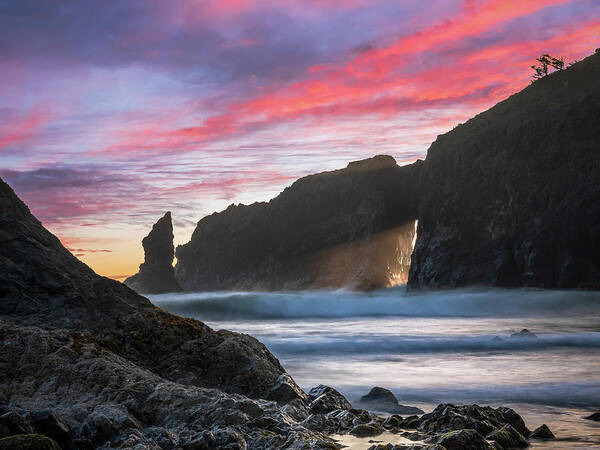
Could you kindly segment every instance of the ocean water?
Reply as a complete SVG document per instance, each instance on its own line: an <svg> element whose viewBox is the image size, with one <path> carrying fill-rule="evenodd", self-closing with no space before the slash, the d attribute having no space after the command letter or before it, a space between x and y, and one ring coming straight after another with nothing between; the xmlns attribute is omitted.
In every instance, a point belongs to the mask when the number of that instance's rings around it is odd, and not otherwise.
<svg viewBox="0 0 600 450"><path fill-rule="evenodd" d="M600 424L582 418L600 409L600 292L524 290L476 289L411 293L400 287L367 293L340 290L266 293L246 292L221 292L151 295L154 304L174 313L202 320L214 328L232 330L249 334L259 339L275 354L301 387L308 389L319 384L327 384L338 389L352 401L367 393L373 385L392 389L402 404L418 406L427 412L440 403L502 405L514 407L524 418L531 430L545 422L560 439L549 442L534 442L534 448L600 448ZM510 336L525 328L536 334L536 338ZM365 442L350 442L352 448L362 448Z"/></svg>

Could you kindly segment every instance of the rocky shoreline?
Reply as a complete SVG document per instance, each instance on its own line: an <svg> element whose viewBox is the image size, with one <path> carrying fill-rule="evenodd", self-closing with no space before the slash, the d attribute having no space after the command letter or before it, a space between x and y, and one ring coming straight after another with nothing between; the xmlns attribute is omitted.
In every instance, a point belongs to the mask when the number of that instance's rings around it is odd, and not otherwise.
<svg viewBox="0 0 600 450"><path fill-rule="evenodd" d="M194 319L184 319L165 312L120 283L99 276L73 256L35 219L6 183L0 182L0 437L0 449L240 449L339 449L342 444L332 436L351 435L359 437L400 436L414 443L409 446L377 444L372 449L414 448L446 450L458 448L489 449L525 447L530 439L552 437L546 426L531 433L520 416L510 408L442 405L424 415L379 415L371 410L402 408L390 391L377 387L361 400L367 409L358 409L333 388L321 385L304 393L266 347L250 336L221 330L217 331Z"/></svg>
<svg viewBox="0 0 600 450"><path fill-rule="evenodd" d="M253 400L243 396L226 394L216 390L205 390L162 381L137 373L137 381L112 384L103 388L101 394L92 398L90 386L79 386L83 390L88 390L88 399L84 404L80 396L76 404L66 405L73 397L61 399L45 397L28 403L21 397L21 407L0 407L0 449L82 449L91 448L154 449L277 449L282 448L305 449L341 449L343 445L334 437L347 434L377 442L379 436L398 436L410 444L377 444L368 446L370 450L400 450L503 449L528 447L530 439L555 439L552 433L545 424L531 432L516 411L506 407L493 408L474 405L458 406L443 403L429 414L406 416L395 415L381 416L364 409L355 409L335 388L318 386L310 390L306 399L296 399L284 405L264 400ZM37 410L40 402L55 404L52 409ZM102 372L113 370L121 371L123 366L101 367Z"/></svg>

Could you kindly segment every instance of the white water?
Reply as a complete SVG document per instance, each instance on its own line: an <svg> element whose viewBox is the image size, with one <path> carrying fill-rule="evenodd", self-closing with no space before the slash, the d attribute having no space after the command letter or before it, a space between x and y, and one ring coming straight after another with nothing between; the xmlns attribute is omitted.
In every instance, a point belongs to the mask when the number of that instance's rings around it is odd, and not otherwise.
<svg viewBox="0 0 600 450"><path fill-rule="evenodd" d="M218 329L228 329L250 334L262 341L280 360L286 369L302 387L307 389L321 383L336 387L351 400L355 400L376 385L391 389L403 404L416 405L427 411L440 402L471 403L513 406L524 416L529 426L534 427L545 421L562 440L542 445L549 448L564 448L600 446L600 425L580 418L592 411L600 410L600 292L519 290L463 290L407 294L403 288L366 293L347 292L241 293L228 292L161 295L150 297L155 304L177 314L197 318ZM525 328L536 333L538 338L511 338L510 334Z"/></svg>

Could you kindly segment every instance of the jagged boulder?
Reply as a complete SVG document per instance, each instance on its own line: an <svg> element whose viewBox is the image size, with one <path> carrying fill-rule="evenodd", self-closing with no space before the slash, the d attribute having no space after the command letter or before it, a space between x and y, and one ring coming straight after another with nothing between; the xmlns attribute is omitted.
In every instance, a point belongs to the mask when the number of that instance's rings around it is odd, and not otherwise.
<svg viewBox="0 0 600 450"><path fill-rule="evenodd" d="M320 385L311 389L308 394L308 398L310 402L310 409L312 413L325 414L335 410L348 410L352 408L352 406L348 400L340 393L335 389L328 386Z"/></svg>
<svg viewBox="0 0 600 450"><path fill-rule="evenodd" d="M485 436L494 430L502 428L504 425L509 424L524 436L528 436L530 432L527 428L523 419L512 408L500 407L495 409L488 406L469 405L459 406L448 404L440 404L431 413L425 414L419 418L419 429L428 432L444 432L452 430L469 429L473 429Z"/></svg>
<svg viewBox="0 0 600 450"><path fill-rule="evenodd" d="M356 425L351 431L351 434L356 435L354 436L361 437L376 436L384 432L385 430L381 424L374 422L369 423Z"/></svg>
<svg viewBox="0 0 600 450"><path fill-rule="evenodd" d="M546 424L543 424L537 428L530 434L529 438L538 439L555 439L555 436L550 429Z"/></svg>
<svg viewBox="0 0 600 450"><path fill-rule="evenodd" d="M428 439L428 443L440 445L447 450L495 450L495 447L488 443L485 438L476 431L471 429L460 429L462 430L451 431L441 434L432 438Z"/></svg>
<svg viewBox="0 0 600 450"><path fill-rule="evenodd" d="M590 420L600 422L600 412L597 412L585 417L586 420Z"/></svg>
<svg viewBox="0 0 600 450"><path fill-rule="evenodd" d="M68 450L73 448L71 431L67 425L51 410L35 411L31 416L32 425L38 433L51 438L59 444L63 450Z"/></svg>
<svg viewBox="0 0 600 450"><path fill-rule="evenodd" d="M143 294L157 294L169 292L177 292L182 290L175 278L173 263L174 258L173 231L171 213L167 212L164 216L155 223L150 232L142 241L145 257L144 262L140 265L138 273L126 279L124 283L137 292Z"/></svg>
<svg viewBox="0 0 600 450"><path fill-rule="evenodd" d="M512 338L528 339L537 338L538 336L534 333L530 331L527 329L522 329L521 331L513 333L509 336Z"/></svg>
<svg viewBox="0 0 600 450"><path fill-rule="evenodd" d="M386 412L394 414L421 414L425 412L418 408L410 406L400 405L397 398L390 390L380 387L373 387L367 395L361 397L358 402L358 405L367 409Z"/></svg>
<svg viewBox="0 0 600 450"><path fill-rule="evenodd" d="M525 448L529 446L527 439L513 427L509 424L505 424L502 428L494 430L487 435L485 439L492 440L503 448Z"/></svg>

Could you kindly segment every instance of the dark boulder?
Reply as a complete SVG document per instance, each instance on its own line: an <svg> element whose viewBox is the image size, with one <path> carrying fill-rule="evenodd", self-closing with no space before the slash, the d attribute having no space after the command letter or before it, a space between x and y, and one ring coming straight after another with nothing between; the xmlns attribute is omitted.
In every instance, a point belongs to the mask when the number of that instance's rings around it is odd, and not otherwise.
<svg viewBox="0 0 600 450"><path fill-rule="evenodd" d="M269 290L296 289L353 286L360 289L369 289L385 287L406 282L412 249L417 208L417 195L416 184L422 161L400 168L391 156L379 155L369 159L350 163L345 169L311 175L297 180L271 201L249 205L232 205L225 210L205 217L199 221L189 243L177 247L176 275L184 290L258 289Z"/></svg>
<svg viewBox="0 0 600 450"><path fill-rule="evenodd" d="M529 446L527 439L513 427L507 423L501 428L493 431L486 436L486 439L495 441L498 444L503 448L525 448Z"/></svg>
<svg viewBox="0 0 600 450"><path fill-rule="evenodd" d="M0 439L0 450L61 450L61 447L54 441L52 439L42 435L34 434L20 434Z"/></svg>
<svg viewBox="0 0 600 450"><path fill-rule="evenodd" d="M536 334L532 332L527 329L522 329L521 331L514 333L513 333L509 336L512 338L535 338L539 337Z"/></svg>
<svg viewBox="0 0 600 450"><path fill-rule="evenodd" d="M361 397L358 403L360 406L367 409L386 412L394 414L423 414L422 410L418 408L399 404L397 399L393 393L389 390L381 387L373 387L367 395Z"/></svg>
<svg viewBox="0 0 600 450"><path fill-rule="evenodd" d="M307 402L299 398L297 398L287 403L282 407L282 411L295 421L300 422L307 418L310 414L310 410L307 404Z"/></svg>
<svg viewBox="0 0 600 450"><path fill-rule="evenodd" d="M59 444L63 450L67 450L73 448L72 443L72 436L71 431L67 425L51 410L45 410L41 411L37 411L31 415L31 421L34 428L37 433L51 438Z"/></svg>
<svg viewBox="0 0 600 450"><path fill-rule="evenodd" d="M171 213L167 212L164 216L155 223L150 232L142 241L145 257L144 262L140 265L138 273L126 279L124 283L137 292L143 294L157 294L169 292L177 292L182 290L176 280L173 266L174 254L174 250L173 239L174 239Z"/></svg>
<svg viewBox="0 0 600 450"><path fill-rule="evenodd" d="M596 422L600 421L600 412L596 412L584 418L587 420L598 421Z"/></svg>
<svg viewBox="0 0 600 450"><path fill-rule="evenodd" d="M450 431L428 439L426 442L440 445L447 450L496 450L493 446L487 442L485 438L476 431L471 429L460 429L462 430Z"/></svg>
<svg viewBox="0 0 600 450"><path fill-rule="evenodd" d="M420 422L420 418L416 415L412 415L403 419L398 426L399 428L404 429L417 429L419 426Z"/></svg>
<svg viewBox="0 0 600 450"><path fill-rule="evenodd" d="M394 429L399 427L403 420L404 419L400 416L395 414L390 415L392 416L387 417L383 423L384 428L388 429Z"/></svg>
<svg viewBox="0 0 600 450"><path fill-rule="evenodd" d="M8 411L0 416L0 438L12 435L21 434L33 434L34 430L30 422L27 418L15 411Z"/></svg>
<svg viewBox="0 0 600 450"><path fill-rule="evenodd" d="M300 424L308 429L319 432L330 434L337 432L339 427L339 423L333 418L328 415L322 414L311 414Z"/></svg>
<svg viewBox="0 0 600 450"><path fill-rule="evenodd" d="M380 424L373 422L365 424L360 424L354 427L350 432L352 434L358 437L363 437L376 436L384 432L385 430Z"/></svg>
<svg viewBox="0 0 600 450"><path fill-rule="evenodd" d="M504 407L495 408L472 405L457 406L449 404L440 404L435 408L433 412L421 416L419 420L419 429L428 432L443 432L451 430L469 429L473 429L484 435L501 428L505 425L509 424L524 436L528 436L530 432L527 428L524 421L514 410Z"/></svg>
<svg viewBox="0 0 600 450"><path fill-rule="evenodd" d="M546 424L543 424L537 428L531 433L529 437L531 438L538 439L555 439L555 436Z"/></svg>
<svg viewBox="0 0 600 450"><path fill-rule="evenodd" d="M310 409L312 413L325 414L335 410L348 410L352 408L352 406L345 397L333 388L323 385L319 385L309 391L308 396L310 403Z"/></svg>

